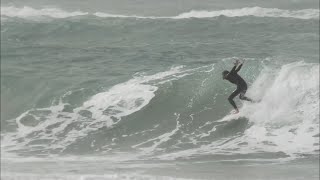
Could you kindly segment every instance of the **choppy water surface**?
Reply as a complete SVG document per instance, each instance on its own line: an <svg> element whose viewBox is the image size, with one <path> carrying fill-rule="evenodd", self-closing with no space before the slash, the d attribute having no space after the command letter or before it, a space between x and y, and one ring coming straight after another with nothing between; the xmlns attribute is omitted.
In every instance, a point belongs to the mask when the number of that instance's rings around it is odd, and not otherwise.
<svg viewBox="0 0 320 180"><path fill-rule="evenodd" d="M1 3L1 175L3 179L319 179L319 10L316 1L295 2L289 6L282 3L272 4L217 2L204 1L196 5L188 1L180 8L172 8L178 2L170 2L173 6L169 8L160 3L157 11L151 12L150 2L145 4L147 11L137 11L137 5L123 1L123 6L115 4L114 9L98 7L99 1L87 6L76 2L51 4L47 2L26 2L15 1ZM254 104L235 100L241 108L239 115L226 116L233 109L226 99L235 87L221 78L221 71L231 69L233 61L238 58L245 60L240 74L249 84L247 95L260 102ZM105 6L111 2L107 1L100 5Z"/></svg>

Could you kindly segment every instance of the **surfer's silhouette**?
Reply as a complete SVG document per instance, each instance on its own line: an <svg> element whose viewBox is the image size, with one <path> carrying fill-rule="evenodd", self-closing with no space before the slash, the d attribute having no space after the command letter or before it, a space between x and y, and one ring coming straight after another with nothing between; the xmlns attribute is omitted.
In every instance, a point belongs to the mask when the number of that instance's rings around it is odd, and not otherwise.
<svg viewBox="0 0 320 180"><path fill-rule="evenodd" d="M240 94L239 98L242 100L253 102L250 98L246 97L245 94L247 90L247 84L237 73L241 68L243 64L244 63L239 63L239 59L234 62L234 66L230 72L226 70L222 72L223 79L227 80L232 83L236 85L237 85L237 89L228 97L228 99L231 105L234 107L235 111L234 113L238 113L239 111L234 101L233 102L234 97L235 97Z"/></svg>

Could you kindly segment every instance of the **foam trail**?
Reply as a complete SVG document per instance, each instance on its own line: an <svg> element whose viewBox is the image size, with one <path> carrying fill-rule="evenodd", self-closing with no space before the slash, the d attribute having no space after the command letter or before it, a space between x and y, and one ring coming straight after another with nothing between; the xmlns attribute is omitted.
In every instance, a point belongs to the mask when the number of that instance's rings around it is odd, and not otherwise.
<svg viewBox="0 0 320 180"><path fill-rule="evenodd" d="M144 142L137 144L131 147L135 148L139 147L147 143L152 142L153 142L153 145L150 147L139 148L143 150L145 154L147 154L154 151L158 146L165 142L169 141L173 135L175 135L179 130L181 126L179 122L180 114L175 114L176 118L176 125L175 129L174 129L170 132L165 133L155 138L150 139Z"/></svg>
<svg viewBox="0 0 320 180"><path fill-rule="evenodd" d="M126 18L149 19L175 19L202 18L209 18L221 16L234 17L252 16L259 17L273 17L275 18L280 17L285 18L308 19L319 19L319 9L288 10L273 8L251 7L246 7L238 9L230 9L210 11L202 10L193 10L189 12L182 13L176 16L149 16L129 15L111 14L103 12L94 12L92 13L80 11L69 12L58 8L53 8L33 9L35 8L25 6L20 8L12 6L5 6L1 8L1 15L4 20L4 17L14 17L28 19L35 19L43 17L60 18L66 18L70 17L90 15L103 18Z"/></svg>

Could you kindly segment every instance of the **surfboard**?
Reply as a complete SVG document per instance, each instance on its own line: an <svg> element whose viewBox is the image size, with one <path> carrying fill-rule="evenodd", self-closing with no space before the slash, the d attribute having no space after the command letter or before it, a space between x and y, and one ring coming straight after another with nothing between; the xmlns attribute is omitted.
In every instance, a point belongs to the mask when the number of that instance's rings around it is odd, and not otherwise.
<svg viewBox="0 0 320 180"><path fill-rule="evenodd" d="M232 113L232 111L221 119L217 121L214 122L223 122L227 121L236 120L240 118L245 118L245 112L244 114L241 108L239 108L239 113L235 114ZM250 102L248 103L257 103L261 102L261 100L257 100L258 101Z"/></svg>

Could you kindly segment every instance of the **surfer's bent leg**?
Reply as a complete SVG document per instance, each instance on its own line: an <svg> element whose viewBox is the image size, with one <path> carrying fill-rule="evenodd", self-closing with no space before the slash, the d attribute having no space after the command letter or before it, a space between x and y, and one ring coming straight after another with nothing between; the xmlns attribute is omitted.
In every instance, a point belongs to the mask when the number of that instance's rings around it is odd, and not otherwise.
<svg viewBox="0 0 320 180"><path fill-rule="evenodd" d="M244 91L241 91L239 98L242 100L246 100L247 101L253 102L253 100L245 96L246 90L242 90Z"/></svg>
<svg viewBox="0 0 320 180"><path fill-rule="evenodd" d="M228 98L228 99L230 103L234 108L235 110L239 110L238 109L234 101L233 100L234 96L235 97L241 92L239 88L237 88Z"/></svg>

